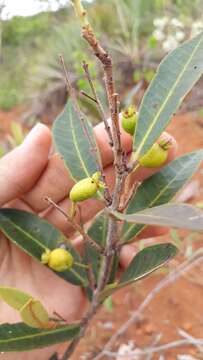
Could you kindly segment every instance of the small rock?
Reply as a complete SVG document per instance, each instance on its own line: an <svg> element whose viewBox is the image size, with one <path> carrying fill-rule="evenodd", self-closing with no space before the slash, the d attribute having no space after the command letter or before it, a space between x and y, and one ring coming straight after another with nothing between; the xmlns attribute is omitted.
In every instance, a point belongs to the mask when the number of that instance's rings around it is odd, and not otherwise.
<svg viewBox="0 0 203 360"><path fill-rule="evenodd" d="M109 321L103 323L101 322L100 321L99 326L106 330L112 330L114 327L113 322Z"/></svg>
<svg viewBox="0 0 203 360"><path fill-rule="evenodd" d="M148 325L147 323L144 327L144 333L148 335L150 335L154 333L155 331L155 330L154 326L150 323Z"/></svg>
<svg viewBox="0 0 203 360"><path fill-rule="evenodd" d="M185 322L185 324L184 322L182 326L184 330L189 331L192 329L192 323L188 322Z"/></svg>

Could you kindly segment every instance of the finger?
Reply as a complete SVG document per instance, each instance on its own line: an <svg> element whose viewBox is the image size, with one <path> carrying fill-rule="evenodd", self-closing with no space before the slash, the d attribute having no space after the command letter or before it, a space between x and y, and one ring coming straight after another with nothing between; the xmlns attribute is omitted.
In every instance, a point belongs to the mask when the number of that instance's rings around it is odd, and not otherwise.
<svg viewBox="0 0 203 360"><path fill-rule="evenodd" d="M51 142L51 137L49 129L45 125L37 124L28 135L22 145L21 145L9 153L0 160L0 207L7 202L20 196L31 189L34 185L47 165Z"/></svg>
<svg viewBox="0 0 203 360"><path fill-rule="evenodd" d="M50 159L46 170L41 177L36 185L28 194L24 195L23 199L37 212L43 211L48 207L44 200L44 197L50 197L56 202L61 201L69 192L74 183L69 174L67 169L65 168L63 160L60 158L59 154L54 154ZM104 168L113 162L113 153L111 148L108 142L108 137L104 128L104 124L102 122L94 128L95 134L101 157L103 166ZM128 153L131 151L132 143L132 138L126 133L122 130L121 135L123 149Z"/></svg>
<svg viewBox="0 0 203 360"><path fill-rule="evenodd" d="M120 265L123 269L127 268L130 263L138 251L137 248L132 245L126 245L122 247L120 254Z"/></svg>
<svg viewBox="0 0 203 360"><path fill-rule="evenodd" d="M45 197L49 197L56 202L60 201L66 195L68 196L69 189L73 186L74 182L69 176L68 169L64 166L64 162L59 154L55 154L50 157L46 169L34 187L28 193L24 195L22 199L36 212L40 212L48 207L47 203L44 199Z"/></svg>
<svg viewBox="0 0 203 360"><path fill-rule="evenodd" d="M134 242L141 239L146 239L150 237L155 237L164 235L168 233L169 232L169 228L164 227L160 226L148 226L146 225L140 233L134 238Z"/></svg>
<svg viewBox="0 0 203 360"><path fill-rule="evenodd" d="M48 221L59 227L62 232L67 235L71 233L72 229L71 225L68 223L66 218L59 212L55 208L50 209L44 214ZM92 219L95 215L97 213L103 208L103 204L98 201L93 199L89 199L84 202L81 202L80 205L82 217L82 221L84 224L88 221ZM134 176L134 181L142 181L154 173L161 169L141 169L136 172ZM114 178L114 170L112 166L108 166L105 170L105 173L108 186L113 190ZM71 204L68 198L66 198L60 202L59 201L59 206L66 212L70 211ZM174 145L170 149L168 159L167 161L171 161L175 154L176 143L174 139L173 140ZM74 220L79 221L78 213ZM164 134L165 138L167 136L171 138L171 136L167 134Z"/></svg>

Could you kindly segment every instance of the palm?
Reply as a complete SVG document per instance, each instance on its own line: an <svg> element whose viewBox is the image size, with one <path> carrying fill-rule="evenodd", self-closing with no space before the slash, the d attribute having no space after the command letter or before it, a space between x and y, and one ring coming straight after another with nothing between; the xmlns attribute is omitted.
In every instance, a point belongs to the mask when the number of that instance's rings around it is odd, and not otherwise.
<svg viewBox="0 0 203 360"><path fill-rule="evenodd" d="M3 285L14 287L25 291L29 293L34 297L42 301L48 310L50 315L56 312L69 321L75 320L78 315L78 313L84 299L80 288L72 285L62 280L51 271L22 251L14 245L8 242L4 236L1 236L1 246L3 246L6 256L4 257L0 271L0 278L3 279ZM10 309L7 305L0 303L3 308L1 312L5 318L0 320L8 321L12 317L11 321L19 319L18 314ZM61 302L61 298L66 299L66 301ZM52 284L51 290L50 288L50 284Z"/></svg>
<svg viewBox="0 0 203 360"><path fill-rule="evenodd" d="M41 300L47 309L50 315L57 313L69 322L75 321L75 320L80 318L85 304L85 299L83 294L81 288L77 287L65 282L44 266L19 249L19 248L12 244L1 234L0 239L1 247L2 251L5 255L1 262L0 273L1 285L14 287L27 292L37 299ZM18 313L1 301L0 305L1 321L6 322L13 322L20 321ZM41 357L42 350L35 351L36 359L47 359L54 352L50 347L46 350L43 350L43 353ZM15 354L15 360L26 360L30 359L29 355ZM2 359L13 359L14 354L5 354Z"/></svg>

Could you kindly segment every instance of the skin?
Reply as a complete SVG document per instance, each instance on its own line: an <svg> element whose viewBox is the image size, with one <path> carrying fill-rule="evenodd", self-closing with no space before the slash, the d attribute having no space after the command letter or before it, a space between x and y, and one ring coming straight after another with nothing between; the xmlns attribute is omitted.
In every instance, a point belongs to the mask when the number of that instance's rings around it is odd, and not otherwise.
<svg viewBox="0 0 203 360"><path fill-rule="evenodd" d="M67 195L73 184L59 156L53 152L51 134L49 128L39 123L29 134L22 145L15 149L0 160L0 207L12 207L36 213L43 217L56 226L68 236L73 237L73 230L64 217L54 209L49 207L44 200L44 196L49 196L68 212L70 205ZM40 263L32 259L0 234L0 273L1 285L16 287L31 294L45 305L50 315L54 310L64 318L71 322L81 318L87 305L85 295L81 289L65 282ZM97 139L108 183L112 189L114 180L112 164L113 156L103 125L99 124L95 129ZM63 351L65 347L61 344L44 349L21 353L9 353L0 355L0 360L46 360L55 351ZM96 200L90 199L81 204L81 209L83 216L83 222L90 221L95 214L101 209L101 204ZM15 322L20 320L17 313L7 305L0 301L0 322ZM120 264L124 269L137 251L132 244L124 247L121 253ZM142 180L159 170L140 168L135 174L134 180ZM142 235L142 238L161 235L167 230L149 226ZM131 136L122 131L122 143L125 150L130 154L132 144ZM172 138L172 145L169 151L168 162L174 158L176 149L176 142ZM165 133L162 137L171 139L171 136ZM77 240L75 245L81 247L81 243Z"/></svg>

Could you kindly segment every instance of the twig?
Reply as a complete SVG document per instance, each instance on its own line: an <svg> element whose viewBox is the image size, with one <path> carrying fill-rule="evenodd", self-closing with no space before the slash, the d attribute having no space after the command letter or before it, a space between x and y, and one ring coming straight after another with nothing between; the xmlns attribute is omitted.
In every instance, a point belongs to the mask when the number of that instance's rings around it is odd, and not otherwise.
<svg viewBox="0 0 203 360"><path fill-rule="evenodd" d="M61 316L58 312L54 311L53 310L53 315L57 317L59 320L64 322L67 323L67 320Z"/></svg>
<svg viewBox="0 0 203 360"><path fill-rule="evenodd" d="M150 347L155 347L160 341L162 337L162 334L160 333L156 335L151 344ZM147 354L147 355L145 360L152 360L153 354L154 353L151 353Z"/></svg>
<svg viewBox="0 0 203 360"><path fill-rule="evenodd" d="M93 95L96 102L98 106L98 109L105 127L105 129L109 138L109 144L112 148L113 146L113 139L110 127L106 118L105 111L104 113L103 107L95 89L93 82L90 75L89 70L88 64L84 61L83 64L83 68L90 86ZM105 197L107 199L109 206L112 202L112 199L109 191L108 190L107 185L104 191ZM101 171L101 174L103 182L106 184L105 176L103 171Z"/></svg>
<svg viewBox="0 0 203 360"><path fill-rule="evenodd" d="M82 26L82 36L88 43L92 49L96 57L99 59L103 66L104 72L104 76L105 84L108 100L111 115L113 146L115 162L119 170L122 165L122 161L121 156L122 152L121 143L120 132L119 119L119 115L116 110L117 106L115 103L115 92L116 94L115 87L113 77L112 60L108 53L105 51L96 38L93 30L88 20L87 13L82 4L80 0L72 0L73 5L75 9L77 15L81 22Z"/></svg>
<svg viewBox="0 0 203 360"><path fill-rule="evenodd" d="M124 192L123 197L123 205L122 203L119 209L120 212L124 211L127 207L132 198L137 190L141 183L139 182L134 182L133 185L130 185L130 180L128 183L128 178L127 176L126 180ZM130 178L130 173L129 176Z"/></svg>
<svg viewBox="0 0 203 360"><path fill-rule="evenodd" d="M67 86L67 88L73 101L74 108L80 120L83 127L84 132L88 140L93 152L95 153L96 158L97 160L97 149L95 145L94 143L93 145L92 139L91 139L87 129L86 126L83 116L78 105L76 96L74 91L72 87L68 72L66 67L64 59L62 55L59 56L64 72ZM99 164L98 165L100 170L101 165Z"/></svg>
<svg viewBox="0 0 203 360"><path fill-rule="evenodd" d="M85 92L86 91L81 90L80 92L81 94L89 99L94 102L97 103L97 100Z"/></svg>
<svg viewBox="0 0 203 360"><path fill-rule="evenodd" d="M139 320L141 315L145 309L159 292L173 282L180 278L183 274L199 264L203 260L203 256L201 251L197 251L195 255L194 253L192 260L191 258L187 260L174 270L166 277L158 283L146 297L144 301L140 305L137 310L133 312L132 316L128 319L110 339L106 344L103 349L101 353L94 357L94 360L98 360L101 359L106 351L110 351L113 345L118 339L121 336L127 331L130 326L134 324Z"/></svg>
<svg viewBox="0 0 203 360"><path fill-rule="evenodd" d="M119 355L119 359L123 359L122 358L126 359L126 356L128 359L132 358L132 359L136 356L141 356L149 354L162 352L171 349L178 347L185 346L192 346L190 345L197 346L202 346L203 344L203 339L198 339L192 340L186 339L183 339L175 341L169 343L154 347L150 347L145 349L139 349L135 350L123 355ZM109 357L113 358L117 358L118 357L118 353L116 352L112 352L105 350L102 355L106 355Z"/></svg>
<svg viewBox="0 0 203 360"><path fill-rule="evenodd" d="M186 339L192 342L192 341L195 342L196 340L196 339L185 331L181 329L179 329L178 332L179 335L185 339ZM203 346L197 345L196 345L198 349L202 354L203 352Z"/></svg>
<svg viewBox="0 0 203 360"><path fill-rule="evenodd" d="M45 201L46 201L50 204L58 211L63 215L72 226L74 229L80 233L84 240L85 241L87 241L90 245L96 249L102 254L104 253L104 248L102 247L91 238L90 237L85 231L83 227L82 227L72 218L68 215L66 211L65 211L59 206L50 198L49 197L45 197Z"/></svg>
<svg viewBox="0 0 203 360"><path fill-rule="evenodd" d="M87 63L85 62L83 62L83 68L84 70L88 81L94 97L94 101L97 103L99 112L102 120L104 123L105 129L109 138L109 144L112 148L113 146L113 140L111 131L110 127L106 118L105 111L104 113L103 107L95 89L89 70L89 67Z"/></svg>

